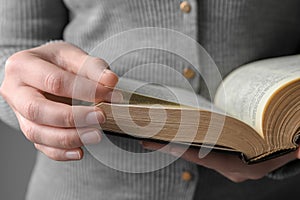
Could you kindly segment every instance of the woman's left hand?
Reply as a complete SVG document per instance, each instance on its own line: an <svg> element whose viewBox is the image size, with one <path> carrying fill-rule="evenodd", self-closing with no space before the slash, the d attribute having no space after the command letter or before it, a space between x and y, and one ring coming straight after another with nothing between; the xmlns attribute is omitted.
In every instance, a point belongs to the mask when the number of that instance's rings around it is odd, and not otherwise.
<svg viewBox="0 0 300 200"><path fill-rule="evenodd" d="M253 180L262 178L270 172L280 167L293 160L300 158L300 152L299 148L295 151L285 155L269 160L260 163L248 165L243 162L238 156L224 153L216 152L211 152L203 158L199 158L199 150L190 148L191 149L186 149L174 144L172 145L168 144L168 148L161 148L165 145L152 142L148 142L142 141L142 145L145 149L154 150L159 150L166 153L170 153L171 155L178 156L186 160L197 164L214 170L221 174L229 179L234 182L242 182L249 179Z"/></svg>

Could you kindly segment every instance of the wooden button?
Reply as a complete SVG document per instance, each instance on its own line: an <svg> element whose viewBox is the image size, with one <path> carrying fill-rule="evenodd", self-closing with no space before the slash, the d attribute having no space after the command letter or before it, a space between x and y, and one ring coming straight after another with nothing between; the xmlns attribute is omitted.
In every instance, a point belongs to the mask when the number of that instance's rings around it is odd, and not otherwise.
<svg viewBox="0 0 300 200"><path fill-rule="evenodd" d="M192 79L195 75L195 71L192 69L188 67L186 68L184 68L183 73L184 77L188 79Z"/></svg>
<svg viewBox="0 0 300 200"><path fill-rule="evenodd" d="M191 4L187 1L182 1L180 4L180 8L182 12L187 13L189 13L191 10Z"/></svg>
<svg viewBox="0 0 300 200"><path fill-rule="evenodd" d="M187 181L193 180L192 179L192 174L189 172L187 171L183 171L185 172L182 172L181 176L182 180Z"/></svg>

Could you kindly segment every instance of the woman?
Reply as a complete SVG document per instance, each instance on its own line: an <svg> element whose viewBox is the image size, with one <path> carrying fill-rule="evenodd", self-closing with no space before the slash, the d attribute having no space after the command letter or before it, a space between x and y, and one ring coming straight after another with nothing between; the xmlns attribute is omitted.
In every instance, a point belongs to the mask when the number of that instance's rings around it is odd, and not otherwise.
<svg viewBox="0 0 300 200"><path fill-rule="evenodd" d="M267 175L272 178L283 178L295 175L299 170L297 158L300 158L299 150L276 159L252 166L243 165L237 158L213 153L203 159L199 159L196 152L191 150L184 153L183 157L164 168L148 173L131 173L114 170L97 161L85 148L80 148L85 144L92 144L100 142L101 134L98 129L86 128L87 125L105 122L105 115L102 111L89 107L79 107L78 119L81 125L77 134L70 101L72 97L86 101L119 101L119 98L112 98L111 90L104 86L114 87L118 80L117 73L120 77L132 66L155 61L172 66L179 72L189 68L189 64L165 52L146 50L120 60L118 67L110 63L110 71L105 60L88 55L97 44L114 35L134 28L151 27L160 27L178 31L198 41L210 54L216 63L223 78L235 68L245 63L265 58L299 53L300 39L299 2L290 0L284 3L271 0L258 1L218 0L191 0L187 1L167 0L150 0L146 1L136 0L125 1L117 0L90 0L86 1L72 0L53 0L49 1L29 0L5 0L1 7L0 39L1 73L4 77L1 88L1 93L7 103L1 100L1 118L6 122L17 127L14 122L18 121L22 131L42 154L38 154L37 161L28 190L27 199L196 199L210 199L219 198L221 194L223 199L241 198L246 190L258 198L262 197L260 184L270 183L264 179L253 183L247 182L238 186L229 182L227 178L236 182L252 179L259 179ZM129 139L113 137L110 139L118 145L131 151L145 151L140 144ZM122 155L117 155L107 150L107 156L115 163L122 165L146 167L148 161L140 160L136 163L127 161ZM194 89L205 95L200 76L185 76ZM166 74L164 84L175 86L179 83ZM72 90L76 80L82 87L77 96L73 96ZM151 77L156 76L142 71L130 78ZM158 149L158 144L144 143L145 148ZM161 154L160 160L168 159L172 156ZM173 154L181 153L181 149L172 148ZM81 68L88 59L89 67ZM264 188L267 196L274 193ZM54 40L64 40L59 42L46 42ZM299 180L288 187L296 186ZM79 81L74 74L80 74ZM271 183L270 190L276 188ZM78 160L74 162L56 162ZM196 56L198 52L190 52Z"/></svg>

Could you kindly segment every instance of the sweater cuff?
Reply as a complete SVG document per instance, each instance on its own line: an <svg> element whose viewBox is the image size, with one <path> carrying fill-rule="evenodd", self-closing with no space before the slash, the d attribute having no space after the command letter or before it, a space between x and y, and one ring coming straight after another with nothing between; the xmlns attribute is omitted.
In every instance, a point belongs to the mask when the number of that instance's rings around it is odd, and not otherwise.
<svg viewBox="0 0 300 200"><path fill-rule="evenodd" d="M281 167L273 171L268 174L267 173L267 177L272 178L270 179L280 180L294 176L298 174L300 174L300 160L298 159L293 161L292 161Z"/></svg>

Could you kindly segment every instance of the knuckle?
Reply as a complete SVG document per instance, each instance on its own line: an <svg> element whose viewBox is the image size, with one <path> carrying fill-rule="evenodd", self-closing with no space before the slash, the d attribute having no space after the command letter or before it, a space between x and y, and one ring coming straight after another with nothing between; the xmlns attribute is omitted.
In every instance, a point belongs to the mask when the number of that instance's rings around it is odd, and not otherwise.
<svg viewBox="0 0 300 200"><path fill-rule="evenodd" d="M34 127L29 125L23 125L22 124L21 129L28 140L32 141L33 142L37 142L37 141L35 133Z"/></svg>
<svg viewBox="0 0 300 200"><path fill-rule="evenodd" d="M28 55L30 55L28 50L25 50L18 52L10 56L6 61L5 65L5 69L6 73L11 74L16 74L14 73L19 72L19 68L25 63L24 60L28 58Z"/></svg>
<svg viewBox="0 0 300 200"><path fill-rule="evenodd" d="M65 149L73 148L78 147L79 143L77 138L70 136L66 134L62 134L59 139L59 142L60 146L64 148Z"/></svg>
<svg viewBox="0 0 300 200"><path fill-rule="evenodd" d="M39 107L38 103L33 101L28 101L30 102L25 103L23 107L23 111L24 117L31 121L33 121L33 122L37 120L39 113Z"/></svg>
<svg viewBox="0 0 300 200"><path fill-rule="evenodd" d="M63 75L60 73L50 73L52 74L48 74L45 79L45 86L49 91L50 93L55 94L60 94L62 92L63 86Z"/></svg>
<svg viewBox="0 0 300 200"><path fill-rule="evenodd" d="M34 146L38 151L43 152L41 147L42 146L36 143L34 143Z"/></svg>
<svg viewBox="0 0 300 200"><path fill-rule="evenodd" d="M19 52L17 53L16 53L11 56L6 60L5 67L6 71L8 72L12 69L13 69L17 66L19 66L19 60L23 53Z"/></svg>
<svg viewBox="0 0 300 200"><path fill-rule="evenodd" d="M75 125L74 116L72 110L69 109L63 113L64 125L65 126L70 127L74 127Z"/></svg>
<svg viewBox="0 0 300 200"><path fill-rule="evenodd" d="M15 62L17 62L15 58L9 57L11 58L8 58L5 64L5 73L8 74L15 74L16 70L17 71L16 67L19 65Z"/></svg>
<svg viewBox="0 0 300 200"><path fill-rule="evenodd" d="M12 102L11 101L12 99L11 86L8 81L4 79L1 85L0 86L0 95L10 106Z"/></svg>
<svg viewBox="0 0 300 200"><path fill-rule="evenodd" d="M56 64L60 67L65 68L67 65L67 63L64 58L63 55L65 53L64 50L61 49L59 50L54 54L52 56Z"/></svg>

